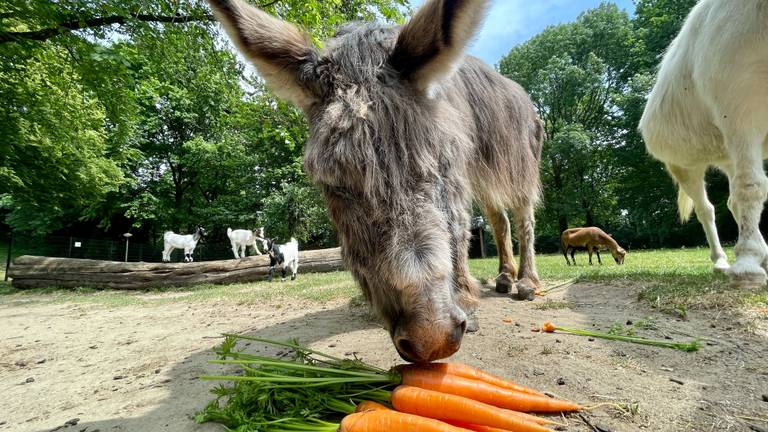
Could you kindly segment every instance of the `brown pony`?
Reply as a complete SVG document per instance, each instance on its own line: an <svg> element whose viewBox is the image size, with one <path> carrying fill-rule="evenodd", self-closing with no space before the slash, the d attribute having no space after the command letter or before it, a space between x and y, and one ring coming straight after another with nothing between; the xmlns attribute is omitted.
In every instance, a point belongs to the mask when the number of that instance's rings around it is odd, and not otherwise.
<svg viewBox="0 0 768 432"><path fill-rule="evenodd" d="M620 265L623 265L626 252L611 236L599 228L595 227L588 227L584 228L574 228L563 231L561 238L561 249L568 265L572 265L568 258L568 253L570 250L571 259L576 266L574 254L576 248L586 248L589 255L589 264L592 265L592 255L594 251L597 255L599 264L602 264L599 252L600 248L606 248L610 251L616 263Z"/></svg>
<svg viewBox="0 0 768 432"><path fill-rule="evenodd" d="M508 277L525 277L539 284L534 259L534 208L540 196L539 162L544 132L531 101L523 89L477 59L463 55L465 47L477 31L487 10L488 0L428 0L402 28L369 22L346 24L320 50L297 28L241 1L208 0L236 46L255 64L261 75L276 93L302 108L311 126L304 156L305 171L324 193L329 213L337 229L345 262L370 302L384 320L397 350L405 360L425 362L446 357L458 351L465 330L478 328L474 316L479 286L468 270L470 204L473 196L480 202L494 230L500 255L500 269L505 269ZM507 210L512 211L522 251L518 273L514 263Z"/></svg>

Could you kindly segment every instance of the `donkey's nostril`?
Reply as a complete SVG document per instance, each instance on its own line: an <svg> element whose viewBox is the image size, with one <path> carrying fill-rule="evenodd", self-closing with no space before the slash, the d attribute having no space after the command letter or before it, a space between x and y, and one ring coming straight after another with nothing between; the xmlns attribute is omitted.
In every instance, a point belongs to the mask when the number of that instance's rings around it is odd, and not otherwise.
<svg viewBox="0 0 768 432"><path fill-rule="evenodd" d="M467 327L467 323L464 319L458 326L456 326L451 334L451 341L456 344L460 343L462 339Z"/></svg>
<svg viewBox="0 0 768 432"><path fill-rule="evenodd" d="M395 346L398 352L403 359L410 362L414 362L419 360L417 354L413 345L408 339L400 337L395 340Z"/></svg>

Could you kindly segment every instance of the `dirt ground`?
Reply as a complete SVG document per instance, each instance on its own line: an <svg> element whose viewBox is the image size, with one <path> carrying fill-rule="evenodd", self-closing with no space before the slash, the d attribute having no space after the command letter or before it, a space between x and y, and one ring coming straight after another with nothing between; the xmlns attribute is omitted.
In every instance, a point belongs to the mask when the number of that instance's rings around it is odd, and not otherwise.
<svg viewBox="0 0 768 432"><path fill-rule="evenodd" d="M211 383L198 380L197 376L218 371L205 361L213 358L211 350L223 332L241 332L273 338L296 338L317 348L341 355L355 355L380 366L390 366L400 361L385 332L370 318L365 308L343 301L324 303L282 300L251 307L223 301L195 303L171 302L157 306L122 306L109 308L96 304L21 302L17 298L12 301L0 300L0 431L217 431L223 428L213 424L195 425L193 415L209 401ZM636 288L631 286L576 284L548 294L553 303L516 301L487 291L480 308L481 331L466 337L462 350L453 358L569 399L591 404L638 401L640 410L635 416L607 407L567 419L569 431L768 431L768 402L762 401L768 394L768 331L765 320L733 313L691 312L685 320L662 314L637 301ZM573 336L535 333L530 330L549 319L563 326L606 330L613 322L638 321L651 316L657 328L642 335L688 341L693 335L706 338L699 353L690 353Z"/></svg>

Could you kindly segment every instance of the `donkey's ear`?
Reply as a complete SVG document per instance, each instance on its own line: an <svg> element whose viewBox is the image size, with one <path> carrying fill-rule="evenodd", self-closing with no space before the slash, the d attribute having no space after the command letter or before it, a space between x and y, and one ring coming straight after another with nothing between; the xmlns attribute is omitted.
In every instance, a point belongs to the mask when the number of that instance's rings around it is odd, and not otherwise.
<svg viewBox="0 0 768 432"><path fill-rule="evenodd" d="M311 81L309 76L317 59L317 52L307 36L291 24L274 17L255 7L248 4L241 0L208 0L215 15L239 50L252 62L270 87L277 95L305 108L311 105L317 98L307 84Z"/></svg>
<svg viewBox="0 0 768 432"><path fill-rule="evenodd" d="M477 31L484 17L489 0L427 0L400 32L396 46L390 58L390 64L403 78L412 82L419 90L426 91L433 84L449 76L456 68L463 56L464 50Z"/></svg>

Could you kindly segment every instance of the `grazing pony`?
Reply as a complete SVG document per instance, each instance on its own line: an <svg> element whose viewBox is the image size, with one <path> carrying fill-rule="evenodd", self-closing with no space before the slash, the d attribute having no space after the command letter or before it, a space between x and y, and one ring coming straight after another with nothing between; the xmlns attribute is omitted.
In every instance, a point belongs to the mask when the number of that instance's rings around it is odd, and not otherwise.
<svg viewBox="0 0 768 432"><path fill-rule="evenodd" d="M174 249L184 249L185 256L184 258L184 262L193 262L193 254L197 244L202 237L206 235L205 229L200 225L198 225L194 234L188 235L184 235L176 234L171 231L165 232L164 237L163 261L168 263L171 259L171 254Z"/></svg>
<svg viewBox="0 0 768 432"><path fill-rule="evenodd" d="M522 88L476 58L464 55L465 47L476 34L490 2L486 0L427 0L403 27L370 22L345 24L320 50L297 28L239 0L209 0L215 13L238 48L250 59L274 92L301 107L309 120L310 135L304 151L304 169L322 192L339 237L344 260L370 303L383 319L399 355L409 361L426 362L450 356L459 349L465 330L477 330L475 311L480 286L470 274L468 264L469 220L473 194L494 229L504 281L525 278L540 286L534 259L534 209L540 197L539 165L544 131L530 98ZM520 242L520 268L515 267L507 209L513 217Z"/></svg>
<svg viewBox="0 0 768 432"><path fill-rule="evenodd" d="M276 265L281 265L281 281L285 281L286 273L286 269L291 269L291 281L296 279L299 262L298 249L298 243L295 238L291 238L289 242L285 244L279 244L275 243L275 239L266 239L266 249L270 259L270 264L268 281L272 282Z"/></svg>
<svg viewBox="0 0 768 432"><path fill-rule="evenodd" d="M586 227L584 228L573 228L565 230L561 235L561 249L568 265L576 265L574 255L576 248L586 248L589 255L589 264L592 265L592 255L594 251L597 255L598 261L601 266L602 264L599 252L600 248L605 248L610 251L615 261L619 265L623 265L626 254L626 251L608 234L599 228L595 227ZM569 251L571 256L571 261L569 261L568 256Z"/></svg>
<svg viewBox="0 0 768 432"><path fill-rule="evenodd" d="M257 255L262 255L258 248L258 243L261 243L263 248L266 250L266 241L264 237L264 226L254 231L241 229L233 230L230 228L227 229L227 235L230 240L235 259L244 258L247 256L247 247L251 246Z"/></svg>
<svg viewBox="0 0 768 432"><path fill-rule="evenodd" d="M764 0L702 0L693 8L680 33L670 46L661 64L656 83L649 97L640 125L648 152L666 165L667 170L678 185L678 204L681 220L686 221L694 210L705 231L715 271L726 271L734 285L765 285L768 265L768 247L759 230L759 223L768 191L768 182L763 167L763 160L768 150L768 3ZM730 268L716 229L714 207L707 198L704 177L708 167L716 167L727 175L730 189L728 206L738 225L739 237L735 248L736 260Z"/></svg>

